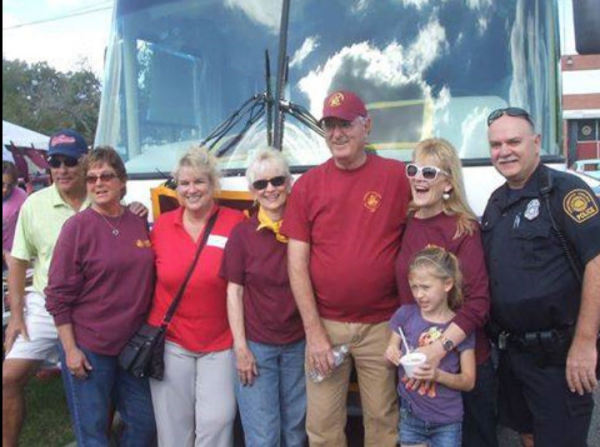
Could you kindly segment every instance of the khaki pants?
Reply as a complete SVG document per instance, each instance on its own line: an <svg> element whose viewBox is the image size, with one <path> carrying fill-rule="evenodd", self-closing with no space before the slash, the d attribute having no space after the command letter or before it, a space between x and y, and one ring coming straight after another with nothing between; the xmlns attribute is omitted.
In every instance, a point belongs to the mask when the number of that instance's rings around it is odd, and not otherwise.
<svg viewBox="0 0 600 447"><path fill-rule="evenodd" d="M375 324L347 323L321 319L333 346L346 343L350 345L350 353L357 371L365 430L365 446L387 447L397 445L398 410L395 380L396 368L384 359L384 353L389 341L390 333L387 322ZM344 431L347 417L346 409L349 381L351 370L351 362L347 359L330 376L320 383L315 383L307 378L307 432L311 447L321 446L342 447L347 445Z"/></svg>

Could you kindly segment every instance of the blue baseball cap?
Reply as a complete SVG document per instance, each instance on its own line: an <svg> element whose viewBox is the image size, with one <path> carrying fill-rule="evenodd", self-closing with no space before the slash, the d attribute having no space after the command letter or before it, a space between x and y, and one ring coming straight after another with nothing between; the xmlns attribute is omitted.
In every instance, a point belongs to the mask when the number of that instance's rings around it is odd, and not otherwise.
<svg viewBox="0 0 600 447"><path fill-rule="evenodd" d="M61 129L50 137L48 153L49 156L60 154L78 159L88 152L88 147L86 142L82 135L75 131L70 129Z"/></svg>

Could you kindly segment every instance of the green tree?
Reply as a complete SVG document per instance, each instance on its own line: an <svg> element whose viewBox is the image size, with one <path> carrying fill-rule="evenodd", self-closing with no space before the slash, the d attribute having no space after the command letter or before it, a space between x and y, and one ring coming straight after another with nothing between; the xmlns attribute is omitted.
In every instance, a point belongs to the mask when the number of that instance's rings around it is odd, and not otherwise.
<svg viewBox="0 0 600 447"><path fill-rule="evenodd" d="M63 73L51 68L45 61L31 64L18 60L7 60L3 58L3 119L45 134L50 134L62 127L73 128L80 132L90 144L93 142L96 128L100 101L100 82L84 61L80 61L78 71Z"/></svg>

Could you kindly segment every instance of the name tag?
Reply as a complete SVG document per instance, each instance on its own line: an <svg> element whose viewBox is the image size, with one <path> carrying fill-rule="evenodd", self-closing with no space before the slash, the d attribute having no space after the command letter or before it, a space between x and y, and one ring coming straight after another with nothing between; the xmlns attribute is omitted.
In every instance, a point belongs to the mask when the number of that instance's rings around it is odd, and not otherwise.
<svg viewBox="0 0 600 447"><path fill-rule="evenodd" d="M224 249L228 238L223 236L210 234L207 240L206 246L212 246Z"/></svg>

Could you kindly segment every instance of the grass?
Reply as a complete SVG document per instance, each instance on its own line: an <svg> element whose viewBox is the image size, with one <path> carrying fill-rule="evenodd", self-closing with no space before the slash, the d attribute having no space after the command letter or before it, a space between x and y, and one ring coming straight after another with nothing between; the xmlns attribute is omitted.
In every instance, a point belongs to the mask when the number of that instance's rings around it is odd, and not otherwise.
<svg viewBox="0 0 600 447"><path fill-rule="evenodd" d="M24 424L19 445L25 447L63 447L75 440L70 423L70 418L60 375L41 379L35 376L26 388L26 397L27 413Z"/></svg>

